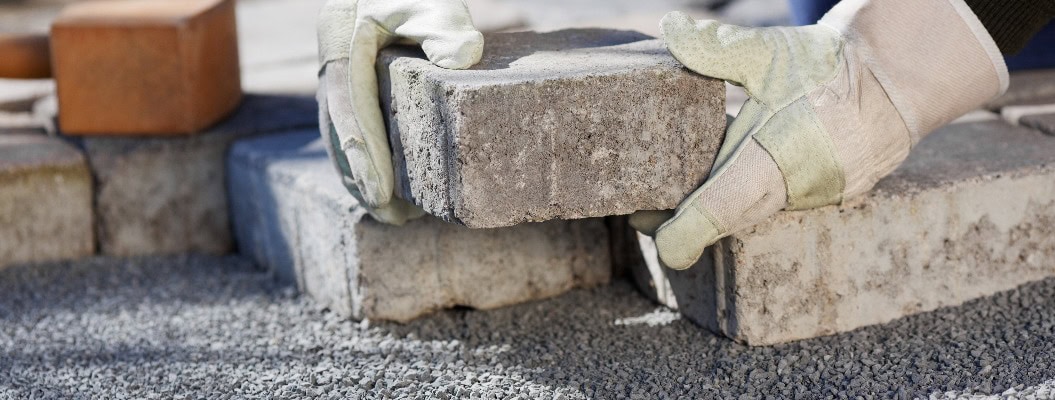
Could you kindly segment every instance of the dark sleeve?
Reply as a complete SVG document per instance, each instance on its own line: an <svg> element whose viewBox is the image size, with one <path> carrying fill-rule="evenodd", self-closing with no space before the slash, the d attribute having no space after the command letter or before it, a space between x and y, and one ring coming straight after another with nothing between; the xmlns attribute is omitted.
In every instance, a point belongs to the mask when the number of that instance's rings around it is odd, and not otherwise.
<svg viewBox="0 0 1055 400"><path fill-rule="evenodd" d="M1020 52L1030 39L1055 17L1055 0L964 0L977 16L993 38L1003 54L1012 55Z"/></svg>

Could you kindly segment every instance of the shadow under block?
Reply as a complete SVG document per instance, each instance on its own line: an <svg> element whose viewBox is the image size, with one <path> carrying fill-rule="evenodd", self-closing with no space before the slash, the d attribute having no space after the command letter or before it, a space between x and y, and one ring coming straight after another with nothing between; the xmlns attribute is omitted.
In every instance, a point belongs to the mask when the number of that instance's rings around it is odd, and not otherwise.
<svg viewBox="0 0 1055 400"><path fill-rule="evenodd" d="M382 100L395 157L397 195L416 203L434 216L475 228L505 227L521 223L627 214L637 210L672 209L705 180L725 133L724 83L695 74L681 66L658 41L637 32L592 29L540 33L527 32L486 35L482 62L468 70L447 70L431 64L415 49L389 48L379 58Z"/></svg>
<svg viewBox="0 0 1055 400"><path fill-rule="evenodd" d="M317 126L317 104L314 98L250 95L231 116L219 124L198 135L169 137L117 137L87 136L78 138L86 154L96 181L95 201L97 233L102 253L115 256L130 256L192 252L223 254L233 249L225 185L225 157L229 146L236 138L274 133Z"/></svg>
<svg viewBox="0 0 1055 400"><path fill-rule="evenodd" d="M105 135L184 134L196 133L212 125L235 109L242 97L240 78L234 0L183 0L175 1L117 0L78 3L65 8L55 21L51 29L52 63L57 85L61 127L66 134Z"/></svg>
<svg viewBox="0 0 1055 400"><path fill-rule="evenodd" d="M77 258L91 255L95 247L92 224L92 179L84 156L74 147L57 138L39 134L0 133L0 267L17 263L27 263Z"/></svg>
<svg viewBox="0 0 1055 400"><path fill-rule="evenodd" d="M1055 137L997 121L949 125L927 137L913 150L906 162L868 194L841 205L806 211L781 213L746 232L724 239L707 250L700 262L686 271L662 270L655 262L653 245L647 237L640 241L645 260L630 264L640 288L652 298L676 307L697 324L749 345L767 345L837 333L975 299L1055 275Z"/></svg>
<svg viewBox="0 0 1055 400"><path fill-rule="evenodd" d="M305 131L237 141L228 160L230 195L235 233L240 251L278 276L280 280L295 282L300 290L340 315L357 319L406 321L438 309L457 306L487 309L558 295L572 288L608 283L611 271L607 231L602 220L552 221L495 229L471 229L426 216L397 227L373 221L344 187L315 129Z"/></svg>

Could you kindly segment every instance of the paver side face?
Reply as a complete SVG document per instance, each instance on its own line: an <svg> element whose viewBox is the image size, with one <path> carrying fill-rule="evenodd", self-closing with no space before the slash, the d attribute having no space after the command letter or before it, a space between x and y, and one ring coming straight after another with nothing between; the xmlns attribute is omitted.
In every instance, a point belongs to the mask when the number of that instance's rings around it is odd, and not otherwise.
<svg viewBox="0 0 1055 400"><path fill-rule="evenodd" d="M0 267L17 263L49 261L87 256L94 252L94 238L92 231L92 184L91 177L83 157L76 149L58 139L41 135L0 133Z"/></svg>
<svg viewBox="0 0 1055 400"><path fill-rule="evenodd" d="M285 131L302 127L310 127L318 123L314 99L276 96L250 96L237 112L222 123L199 135L187 137L143 138L84 137L82 141L98 185L96 194L97 228L101 249L104 254L122 256L177 253L190 251L220 254L228 252L233 248L225 187L225 157L229 144L237 138Z"/></svg>
<svg viewBox="0 0 1055 400"><path fill-rule="evenodd" d="M607 283L611 276L611 262L607 238L608 232L601 220L553 221L493 229L471 229L427 217L400 227L381 224L365 219L358 228L360 242L357 251L360 266L359 285L363 314L372 318L406 321L435 310L464 305L476 309L490 309L554 296L576 287L587 287Z"/></svg>
<svg viewBox="0 0 1055 400"><path fill-rule="evenodd" d="M757 346L841 332L911 314L957 304L1055 274L1055 141L1037 132L992 122L949 126L927 138L896 173L879 184L867 197L839 206L803 212L785 212L746 233L722 241L717 248L732 257L719 267L730 290L724 291L730 309L724 330L728 336Z"/></svg>
<svg viewBox="0 0 1055 400"><path fill-rule="evenodd" d="M627 214L640 209L672 209L705 179L724 134L724 87L719 81L702 77L683 68L666 52L661 43L638 33L601 30L571 30L542 34L524 33L487 36L484 60L471 70L454 71L437 68L403 50L391 50L381 59L382 84L398 172L404 173L397 190L436 216L474 228L509 226L524 222Z"/></svg>

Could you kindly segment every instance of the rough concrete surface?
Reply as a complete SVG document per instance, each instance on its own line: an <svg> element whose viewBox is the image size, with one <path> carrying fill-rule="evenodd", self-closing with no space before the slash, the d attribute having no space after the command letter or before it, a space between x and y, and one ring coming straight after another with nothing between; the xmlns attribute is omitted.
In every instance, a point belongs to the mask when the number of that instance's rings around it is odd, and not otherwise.
<svg viewBox="0 0 1055 400"><path fill-rule="evenodd" d="M612 273L607 232L602 220L558 221L507 228L474 230L428 217L413 221L399 227L374 222L344 188L321 142L317 129L239 141L233 146L229 161L229 187L236 237L241 251L278 275L283 281L295 281L299 288L339 314L349 317L405 321L441 308L459 306L486 309L558 295L572 288L607 283Z"/></svg>
<svg viewBox="0 0 1055 400"><path fill-rule="evenodd" d="M18 263L49 261L81 257L93 254L94 238L92 226L92 179L83 155L75 148L60 139L38 134L0 133L0 267Z"/></svg>
<svg viewBox="0 0 1055 400"><path fill-rule="evenodd" d="M953 124L925 138L901 167L863 198L853 199L842 205L801 212L785 212L745 232L718 242L690 271L663 271L653 264L650 274L647 263L635 263L638 277L666 277L670 280L638 279L653 298L672 298L687 316L701 325L751 345L764 345L836 333L962 302L1055 275L1055 139L1035 131L998 122Z"/></svg>
<svg viewBox="0 0 1055 400"><path fill-rule="evenodd" d="M1021 117L1019 121L1021 125L1039 130L1050 135L1055 136L1055 113L1050 114L1028 115Z"/></svg>
<svg viewBox="0 0 1055 400"><path fill-rule="evenodd" d="M1055 278L972 302L842 334L770 347L747 347L707 332L640 297L625 283L571 292L557 298L490 311L451 310L406 324L356 323L322 310L310 299L293 296L248 262L234 257L169 257L126 260L104 259L10 268L0 272L0 398L297 398L574 399L857 398L870 399L917 398L1009 393L995 398L1051 399L1055 344Z"/></svg>
<svg viewBox="0 0 1055 400"><path fill-rule="evenodd" d="M637 32L590 29L540 33L527 32L486 35L483 61L469 70L445 70L426 62L417 51L396 48L384 51L379 61L383 101L395 155L398 193L440 218L477 228L509 226L524 222L629 214L640 209L671 209L702 182L709 170L724 133L724 86L720 81L700 76L681 67L660 42Z"/></svg>
<svg viewBox="0 0 1055 400"><path fill-rule="evenodd" d="M989 103L986 108L997 110L1006 106L1021 105L1055 104L1055 69L1039 70L1014 72L1010 75L1010 84L1008 90L1005 94Z"/></svg>
<svg viewBox="0 0 1055 400"><path fill-rule="evenodd" d="M97 218L97 233L103 254L123 256L178 253L190 251L224 253L232 249L225 185L224 160L228 145L237 138L285 131L317 125L317 105L312 97L256 96L250 95L232 116L202 133L186 137L86 137L79 139L85 151L97 184L95 203Z"/></svg>

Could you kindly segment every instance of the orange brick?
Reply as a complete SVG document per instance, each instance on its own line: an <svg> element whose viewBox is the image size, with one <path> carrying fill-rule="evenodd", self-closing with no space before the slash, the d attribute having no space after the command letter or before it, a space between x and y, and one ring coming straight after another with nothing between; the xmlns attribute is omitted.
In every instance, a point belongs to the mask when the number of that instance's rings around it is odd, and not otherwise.
<svg viewBox="0 0 1055 400"><path fill-rule="evenodd" d="M237 106L242 96L240 80L234 2L230 0L118 0L80 3L66 8L52 26L52 68L57 82L60 127L64 133L80 135L143 135L188 134L198 132L220 120Z"/></svg>

